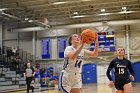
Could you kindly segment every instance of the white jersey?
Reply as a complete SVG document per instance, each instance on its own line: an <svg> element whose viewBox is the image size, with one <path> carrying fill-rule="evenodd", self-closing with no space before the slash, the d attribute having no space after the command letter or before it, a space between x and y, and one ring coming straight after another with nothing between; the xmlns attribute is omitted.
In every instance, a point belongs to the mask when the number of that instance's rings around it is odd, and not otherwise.
<svg viewBox="0 0 140 93"><path fill-rule="evenodd" d="M69 52L73 51L77 51L76 50L73 46L67 46L64 52L64 64L63 69L59 78L59 93L70 93L71 89L74 88L80 88L78 89L82 88L82 84L81 73L83 58L85 50L83 48L76 59L71 61L67 56Z"/></svg>
<svg viewBox="0 0 140 93"><path fill-rule="evenodd" d="M72 51L76 51L76 49L72 46L67 46L64 52L64 64L63 69L67 72L76 72L74 73L78 72L81 73L82 65L84 53L84 49L82 49L78 56L76 60L72 60L74 61L72 63L68 57L67 58L68 53Z"/></svg>

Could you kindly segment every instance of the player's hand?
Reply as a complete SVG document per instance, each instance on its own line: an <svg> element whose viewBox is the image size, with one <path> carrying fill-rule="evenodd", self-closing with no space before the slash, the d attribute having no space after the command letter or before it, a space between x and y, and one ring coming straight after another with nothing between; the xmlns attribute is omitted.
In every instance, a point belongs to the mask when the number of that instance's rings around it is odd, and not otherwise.
<svg viewBox="0 0 140 93"><path fill-rule="evenodd" d="M110 89L111 88L115 85L114 84L113 81L110 81L108 85Z"/></svg>
<svg viewBox="0 0 140 93"><path fill-rule="evenodd" d="M84 44L85 44L85 40L81 35L81 43Z"/></svg>
<svg viewBox="0 0 140 93"><path fill-rule="evenodd" d="M130 80L133 81L134 81L134 76L132 75L130 75Z"/></svg>

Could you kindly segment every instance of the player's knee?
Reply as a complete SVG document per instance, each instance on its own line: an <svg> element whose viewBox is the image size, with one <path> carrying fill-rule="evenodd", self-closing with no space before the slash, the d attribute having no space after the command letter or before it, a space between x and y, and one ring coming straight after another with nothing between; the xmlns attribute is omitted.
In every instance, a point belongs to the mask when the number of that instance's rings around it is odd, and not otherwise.
<svg viewBox="0 0 140 93"><path fill-rule="evenodd" d="M124 93L132 93L132 87L131 83L128 83L124 85Z"/></svg>

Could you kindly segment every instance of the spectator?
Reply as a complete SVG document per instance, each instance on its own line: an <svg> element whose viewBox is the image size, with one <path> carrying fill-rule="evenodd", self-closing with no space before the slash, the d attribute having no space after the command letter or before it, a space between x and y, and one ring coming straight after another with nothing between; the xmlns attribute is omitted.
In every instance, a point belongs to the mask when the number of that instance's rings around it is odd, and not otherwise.
<svg viewBox="0 0 140 93"><path fill-rule="evenodd" d="M24 72L24 77L26 81L27 87L27 93L29 93L29 91L31 88L33 93L34 92L34 88L35 87L31 86L31 83L35 73L34 74L34 70L32 66L31 67L31 62L33 61L29 60L28 61L27 66Z"/></svg>
<svg viewBox="0 0 140 93"><path fill-rule="evenodd" d="M35 68L39 68L38 69L40 68L40 64L38 62L35 64Z"/></svg>
<svg viewBox="0 0 140 93"><path fill-rule="evenodd" d="M35 73L34 77L35 79L35 83L39 83L40 81L40 73L38 68L35 68Z"/></svg>
<svg viewBox="0 0 140 93"><path fill-rule="evenodd" d="M14 56L18 56L18 49L16 48L12 48L12 52Z"/></svg>
<svg viewBox="0 0 140 93"><path fill-rule="evenodd" d="M58 83L59 77L59 73L57 73L51 77L50 77L49 81L50 79L49 86L53 87L58 88Z"/></svg>
<svg viewBox="0 0 140 93"><path fill-rule="evenodd" d="M13 53L11 49L9 48L6 49L7 57L7 61L8 63L11 59L11 56L13 56Z"/></svg>
<svg viewBox="0 0 140 93"><path fill-rule="evenodd" d="M16 65L17 69L21 68L19 69L23 68L21 67L22 61L21 57L19 56L20 55L16 56L15 60L16 58Z"/></svg>
<svg viewBox="0 0 140 93"><path fill-rule="evenodd" d="M48 84L50 75L46 69L44 69L42 77L44 83L47 84Z"/></svg>

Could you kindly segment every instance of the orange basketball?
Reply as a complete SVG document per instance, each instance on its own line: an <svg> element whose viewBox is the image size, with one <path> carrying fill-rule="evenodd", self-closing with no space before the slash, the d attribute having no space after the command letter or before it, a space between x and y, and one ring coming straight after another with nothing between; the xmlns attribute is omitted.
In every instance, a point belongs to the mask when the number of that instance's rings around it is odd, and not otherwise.
<svg viewBox="0 0 140 93"><path fill-rule="evenodd" d="M85 43L87 44L91 44L91 43L95 42L97 37L95 31L94 33L91 29L88 29L84 30L81 34L82 39L83 38Z"/></svg>

